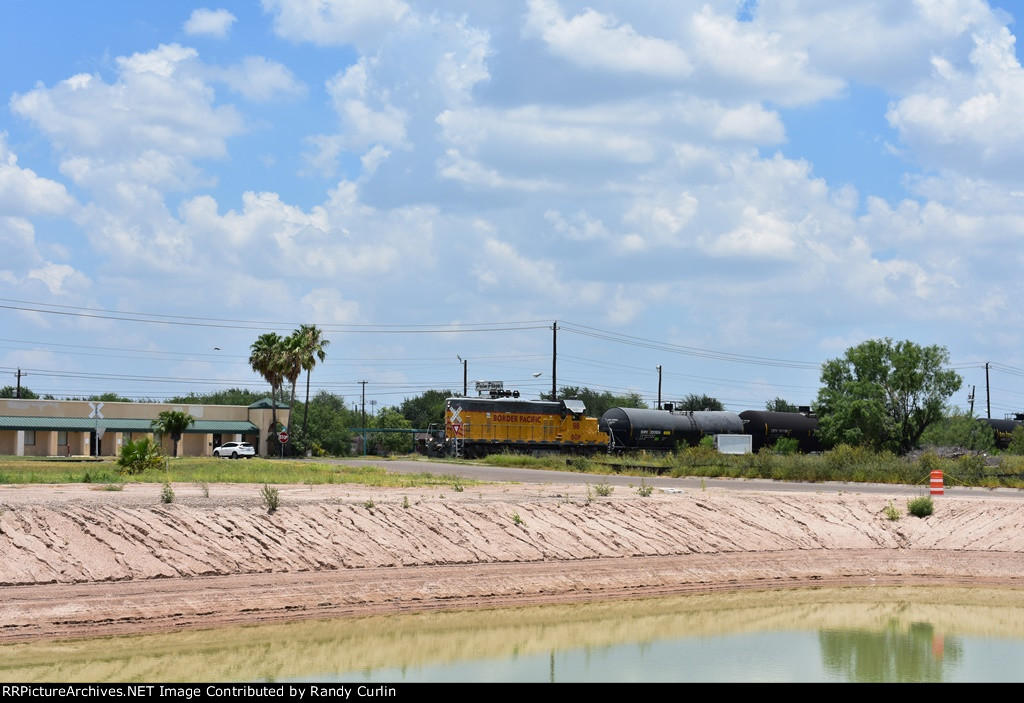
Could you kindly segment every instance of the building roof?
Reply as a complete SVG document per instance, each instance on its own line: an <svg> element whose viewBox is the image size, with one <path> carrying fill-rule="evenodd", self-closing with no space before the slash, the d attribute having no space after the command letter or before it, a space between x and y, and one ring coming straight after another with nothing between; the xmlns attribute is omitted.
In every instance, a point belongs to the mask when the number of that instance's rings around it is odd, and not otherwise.
<svg viewBox="0 0 1024 703"><path fill-rule="evenodd" d="M122 432L147 433L153 431L151 420L141 419L108 418L98 419L82 418L52 417L0 416L0 430L26 430L87 432L102 427L105 431ZM258 428L249 421L221 420L196 420L185 433L216 434L259 434Z"/></svg>
<svg viewBox="0 0 1024 703"><path fill-rule="evenodd" d="M275 408L279 410L285 410L290 409L288 405L279 401L272 401L272 398L267 397L253 403L247 408L252 409L270 409Z"/></svg>

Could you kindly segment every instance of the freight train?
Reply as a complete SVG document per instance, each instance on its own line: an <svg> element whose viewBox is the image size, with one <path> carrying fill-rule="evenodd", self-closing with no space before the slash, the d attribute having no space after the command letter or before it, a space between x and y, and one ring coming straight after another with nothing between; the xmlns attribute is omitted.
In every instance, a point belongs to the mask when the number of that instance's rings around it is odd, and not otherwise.
<svg viewBox="0 0 1024 703"><path fill-rule="evenodd" d="M1003 419L980 418L980 421L985 423L992 427L996 447L1000 449L1005 449L1009 447L1014 432L1017 428L1024 427L1024 414L1015 414L1014 419L1007 418Z"/></svg>
<svg viewBox="0 0 1024 703"><path fill-rule="evenodd" d="M515 392L494 397L453 397L446 400L444 427L431 428L421 450L430 456L454 456L472 458L508 451L536 454L555 453L589 454L634 451L669 451L681 446L696 446L705 436L750 434L752 452L771 445L781 437L796 438L800 452L821 451L817 437L818 419L809 413L746 411L738 414L725 411L675 411L670 404L663 410L611 408L598 419L588 416L581 400L540 401L523 399Z"/></svg>

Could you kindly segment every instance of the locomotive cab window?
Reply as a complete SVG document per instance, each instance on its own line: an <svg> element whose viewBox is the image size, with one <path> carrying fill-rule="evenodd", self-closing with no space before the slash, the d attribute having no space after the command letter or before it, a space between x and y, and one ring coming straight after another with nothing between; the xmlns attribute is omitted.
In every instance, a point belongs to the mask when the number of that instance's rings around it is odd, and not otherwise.
<svg viewBox="0 0 1024 703"><path fill-rule="evenodd" d="M585 405L580 399L566 399L562 401L565 409L571 413L574 421L579 421L582 415L584 415L586 410Z"/></svg>

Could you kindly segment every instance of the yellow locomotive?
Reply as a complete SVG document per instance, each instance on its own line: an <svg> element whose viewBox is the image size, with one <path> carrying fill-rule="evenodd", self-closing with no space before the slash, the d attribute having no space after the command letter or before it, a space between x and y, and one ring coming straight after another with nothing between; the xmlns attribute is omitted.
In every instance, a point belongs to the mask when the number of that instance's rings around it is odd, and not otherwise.
<svg viewBox="0 0 1024 703"><path fill-rule="evenodd" d="M472 458L508 451L537 454L546 453L594 453L609 449L610 436L598 428L598 419L585 416L585 407L581 400L537 401L504 396L500 397L455 397L446 399L444 432L435 432L429 442L429 454Z"/></svg>

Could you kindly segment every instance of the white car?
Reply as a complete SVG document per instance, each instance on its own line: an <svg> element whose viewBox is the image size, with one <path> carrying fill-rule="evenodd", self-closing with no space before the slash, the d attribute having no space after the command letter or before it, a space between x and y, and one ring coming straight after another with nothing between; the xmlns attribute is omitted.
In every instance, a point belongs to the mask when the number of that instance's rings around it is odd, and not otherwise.
<svg viewBox="0 0 1024 703"><path fill-rule="evenodd" d="M225 457L235 459L243 457L247 458L255 456L255 448L249 442L227 442L213 449L213 455L216 457Z"/></svg>

